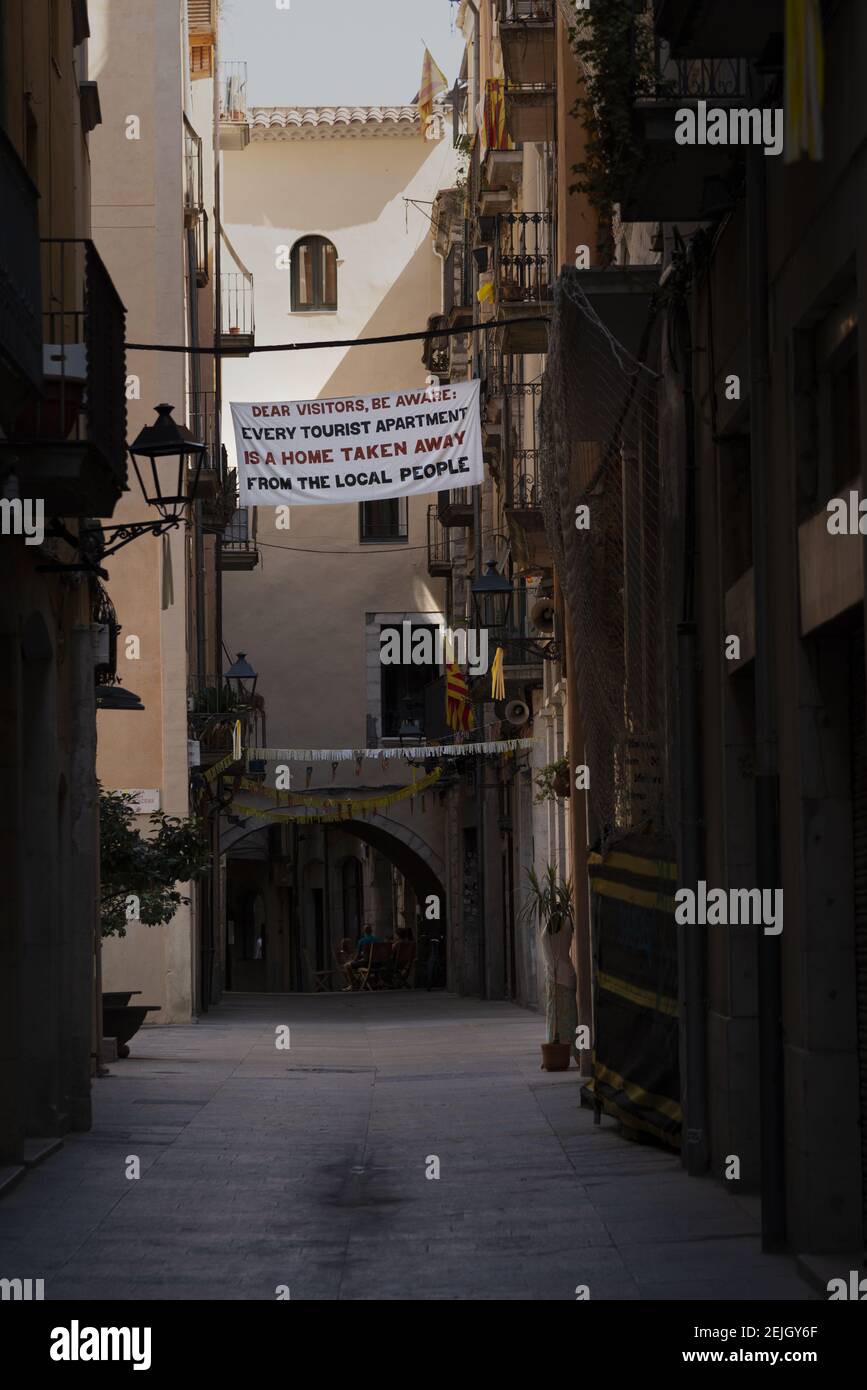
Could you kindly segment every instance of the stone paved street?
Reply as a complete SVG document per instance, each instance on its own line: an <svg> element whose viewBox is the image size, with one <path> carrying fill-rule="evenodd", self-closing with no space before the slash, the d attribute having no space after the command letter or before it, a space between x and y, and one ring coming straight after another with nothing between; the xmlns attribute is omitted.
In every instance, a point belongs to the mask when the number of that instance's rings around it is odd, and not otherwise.
<svg viewBox="0 0 867 1390"><path fill-rule="evenodd" d="M133 1040L131 1057L96 1084L93 1132L68 1138L61 1151L30 1173L0 1203L0 1275L45 1278L47 1299L274 1299L277 1285L289 1285L292 1299L574 1299L576 1285L588 1284L591 1299L804 1299L812 1295L789 1259L760 1253L756 1201L738 1197L710 1180L688 1180L675 1157L622 1139L609 1119L594 1128L591 1112L579 1110L577 1074L549 1075L539 1070L540 1017L509 1005L410 992L369 995L232 996L195 1026L147 1029ZM291 1050L277 1051L275 1028L291 1025ZM124 1176L128 1155L141 1157L141 1180ZM426 1160L436 1155L442 1177L426 1179Z"/></svg>

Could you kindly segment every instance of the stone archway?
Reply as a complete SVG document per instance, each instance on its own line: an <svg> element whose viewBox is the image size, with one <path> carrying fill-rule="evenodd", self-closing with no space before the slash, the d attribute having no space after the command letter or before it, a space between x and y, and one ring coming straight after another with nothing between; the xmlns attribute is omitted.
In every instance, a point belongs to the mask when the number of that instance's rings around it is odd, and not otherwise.
<svg viewBox="0 0 867 1390"><path fill-rule="evenodd" d="M441 858L424 839L410 827L379 813L372 813L363 819L342 820L333 826L370 846L397 868L412 888L417 903L423 907L432 897L438 901L438 913L434 933L442 942L440 949L444 958L447 927L447 901L445 891L445 868ZM239 825L223 822L220 844L220 855L229 855L242 841L255 832L273 825L286 823L287 816L284 808L264 806L260 815Z"/></svg>
<svg viewBox="0 0 867 1390"><path fill-rule="evenodd" d="M364 819L339 821L340 828L369 844L391 859L411 883L420 899L432 894L439 894L441 901L441 912L445 910L445 868L442 860L421 836L408 827L379 813L372 813ZM254 823L226 827L221 831L220 854L230 853L233 847L253 832L269 825L284 823L287 818L285 811L277 811L272 817L258 816Z"/></svg>

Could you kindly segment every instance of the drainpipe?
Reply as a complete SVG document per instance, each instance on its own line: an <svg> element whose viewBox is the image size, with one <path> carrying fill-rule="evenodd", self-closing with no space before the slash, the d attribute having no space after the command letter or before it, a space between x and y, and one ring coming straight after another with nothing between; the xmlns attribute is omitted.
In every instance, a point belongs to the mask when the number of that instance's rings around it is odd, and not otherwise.
<svg viewBox="0 0 867 1390"><path fill-rule="evenodd" d="M487 998L486 903L486 840L484 776L485 771L483 761L480 755L476 758L475 775L475 809L477 833L478 909L478 961L480 998ZM466 0L474 19L473 48L473 86L472 99L468 98L468 125L470 134L476 135L476 109L480 93L480 50L481 46L480 13L475 0ZM483 574L482 543L482 483L473 492L474 568L477 578ZM472 378L478 381L480 372L478 331L472 333ZM475 258L471 256L472 284L472 307L474 315L477 302L479 271ZM484 719L484 701L478 706L480 727ZM465 252L469 250L469 235L465 240Z"/></svg>
<svg viewBox="0 0 867 1390"><path fill-rule="evenodd" d="M751 485L755 624L756 859L758 888L775 889L780 886L779 843L779 788L771 617L769 531L770 524L769 377L769 294L766 157L760 146L747 151L747 207L748 221ZM758 1007L760 1098L762 1241L765 1251L784 1248L786 1237L781 954L780 937L761 932L758 938Z"/></svg>
<svg viewBox="0 0 867 1390"><path fill-rule="evenodd" d="M695 615L697 500L695 408L693 366L692 316L694 312L695 267L689 266L688 292L673 308L680 332L685 448L685 480L681 617L677 627L677 673L680 829L678 850L680 886L696 891L701 869L701 806L697 624ZM707 1120L706 953L705 931L683 924L678 927L679 985L682 1011L681 1038L681 1066L684 1100L685 1142L682 1158L689 1174L705 1173L709 1164Z"/></svg>

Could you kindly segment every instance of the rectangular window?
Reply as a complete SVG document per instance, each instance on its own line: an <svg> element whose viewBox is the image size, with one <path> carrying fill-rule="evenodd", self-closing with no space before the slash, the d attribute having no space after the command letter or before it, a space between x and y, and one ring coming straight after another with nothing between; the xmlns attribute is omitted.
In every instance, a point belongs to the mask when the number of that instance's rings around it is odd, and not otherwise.
<svg viewBox="0 0 867 1390"><path fill-rule="evenodd" d="M365 542L405 542L408 536L408 506L406 497L398 498L359 504L360 518L360 541Z"/></svg>
<svg viewBox="0 0 867 1390"><path fill-rule="evenodd" d="M412 663L381 666L381 681L382 737L397 738L403 736L410 742L415 738L423 736L425 731L426 688L439 679L439 669L435 662L427 663ZM434 638L436 629L425 624L413 624L413 633L425 628L431 633L431 654L436 652ZM400 623L386 625L390 628L400 628Z"/></svg>

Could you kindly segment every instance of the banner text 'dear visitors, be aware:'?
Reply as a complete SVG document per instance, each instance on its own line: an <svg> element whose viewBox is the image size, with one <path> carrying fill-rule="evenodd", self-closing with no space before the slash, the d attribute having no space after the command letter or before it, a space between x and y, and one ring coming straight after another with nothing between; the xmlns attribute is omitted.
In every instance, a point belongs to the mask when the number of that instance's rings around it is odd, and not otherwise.
<svg viewBox="0 0 867 1390"><path fill-rule="evenodd" d="M231 407L236 439L241 506L366 502L480 484L483 478L479 381L407 389L374 396L294 402L233 403Z"/></svg>

